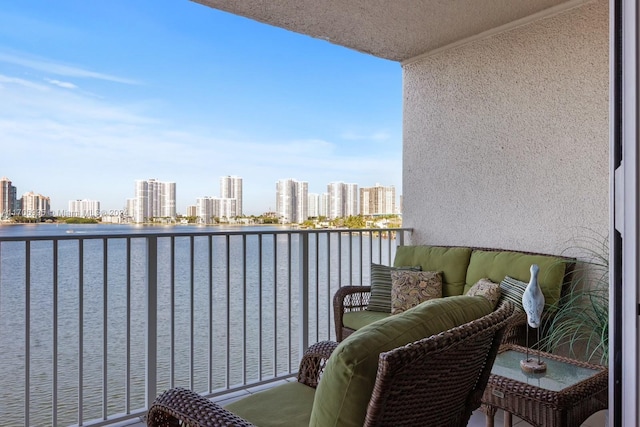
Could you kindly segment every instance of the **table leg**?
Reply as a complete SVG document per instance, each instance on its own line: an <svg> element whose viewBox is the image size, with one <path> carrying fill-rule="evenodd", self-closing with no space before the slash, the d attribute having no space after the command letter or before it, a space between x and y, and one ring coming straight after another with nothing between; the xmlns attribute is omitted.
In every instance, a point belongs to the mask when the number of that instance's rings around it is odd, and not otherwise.
<svg viewBox="0 0 640 427"><path fill-rule="evenodd" d="M512 415L510 412L504 411L504 427L512 427Z"/></svg>
<svg viewBox="0 0 640 427"><path fill-rule="evenodd" d="M486 427L494 427L495 415L497 408L493 406L489 405L484 405L484 409L486 421Z"/></svg>

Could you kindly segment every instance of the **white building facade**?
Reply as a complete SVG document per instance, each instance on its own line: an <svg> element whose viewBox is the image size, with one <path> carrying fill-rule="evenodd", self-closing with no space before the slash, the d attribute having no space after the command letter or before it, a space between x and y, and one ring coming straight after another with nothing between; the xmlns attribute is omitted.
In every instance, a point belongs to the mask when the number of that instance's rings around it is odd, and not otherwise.
<svg viewBox="0 0 640 427"><path fill-rule="evenodd" d="M301 223L307 220L309 216L308 205L308 182L301 181L297 181L293 179L286 179L277 181L276 188L276 214L282 223Z"/></svg>
<svg viewBox="0 0 640 427"><path fill-rule="evenodd" d="M96 200L82 199L84 200L70 200L68 203L68 210L67 215L71 217L94 218L100 216L100 202Z"/></svg>
<svg viewBox="0 0 640 427"><path fill-rule="evenodd" d="M135 200L132 217L133 222L140 223L147 222L157 217L176 219L176 182L161 182L154 179L148 180L137 180L135 183Z"/></svg>
<svg viewBox="0 0 640 427"><path fill-rule="evenodd" d="M235 199L235 209L229 217L243 216L243 181L241 177L235 176L225 176L220 178L220 199Z"/></svg>
<svg viewBox="0 0 640 427"><path fill-rule="evenodd" d="M395 201L396 199L395 186L382 186L377 183L374 187L360 188L360 214L365 216L376 215L390 215L396 213L396 206Z"/></svg>

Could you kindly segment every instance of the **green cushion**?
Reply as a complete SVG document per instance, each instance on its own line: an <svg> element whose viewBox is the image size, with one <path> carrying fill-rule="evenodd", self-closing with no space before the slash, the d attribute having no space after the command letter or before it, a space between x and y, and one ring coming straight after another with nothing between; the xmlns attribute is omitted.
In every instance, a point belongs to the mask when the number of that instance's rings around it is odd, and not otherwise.
<svg viewBox="0 0 640 427"><path fill-rule="evenodd" d="M423 271L443 271L443 287L442 292L444 297L463 294L468 265L471 254L471 248L463 247L414 246L399 246L396 251L394 262L394 266L420 266Z"/></svg>
<svg viewBox="0 0 640 427"><path fill-rule="evenodd" d="M263 391L253 394L247 397L224 406L226 409L260 427L282 426L291 427L308 427L316 389L297 382L288 382L288 383Z"/></svg>
<svg viewBox="0 0 640 427"><path fill-rule="evenodd" d="M405 270L420 271L420 266L400 267L393 267L372 263L370 273L370 280L371 288L370 299L366 310L383 312L387 313L391 313L391 290L392 286L391 271L400 269Z"/></svg>
<svg viewBox="0 0 640 427"><path fill-rule="evenodd" d="M359 311L347 312L343 314L343 326L356 330L376 321L390 316L390 313L362 310L364 311Z"/></svg>
<svg viewBox="0 0 640 427"><path fill-rule="evenodd" d="M471 256L466 278L465 292L479 280L483 278L488 278L494 282L499 283L507 276L526 283L530 281L530 266L536 263L539 267L538 281L545 298L546 306L553 306L559 301L565 274L566 261L558 257L542 255L532 255L508 251L490 251L474 250Z"/></svg>
<svg viewBox="0 0 640 427"><path fill-rule="evenodd" d="M373 390L377 369L379 354L460 325L492 312L491 304L482 296L457 296L430 300L400 314L391 316L361 328L340 343L329 359L322 378L317 389L310 421L310 426L324 427L328 426L359 427L363 425L367 407Z"/></svg>

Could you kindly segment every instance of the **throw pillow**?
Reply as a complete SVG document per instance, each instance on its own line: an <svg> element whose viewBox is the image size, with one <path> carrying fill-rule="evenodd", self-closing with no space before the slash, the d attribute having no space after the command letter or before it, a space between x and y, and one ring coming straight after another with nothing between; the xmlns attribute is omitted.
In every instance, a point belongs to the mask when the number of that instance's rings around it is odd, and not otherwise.
<svg viewBox="0 0 640 427"><path fill-rule="evenodd" d="M442 272L432 271L397 271L391 271L392 286L391 293L391 314L398 314L418 305L423 302L428 300L442 297Z"/></svg>
<svg viewBox="0 0 640 427"><path fill-rule="evenodd" d="M370 273L370 284L371 286L370 299L366 310L390 313L391 311L391 289L392 285L391 276L391 271L401 270L420 271L421 267L419 266L415 267L411 266L405 267L393 267L372 263Z"/></svg>
<svg viewBox="0 0 640 427"><path fill-rule="evenodd" d="M500 284L501 293L502 295L501 299L505 299L510 301L514 303L516 310L524 311L522 304L522 296L528 284L524 282L514 279L508 276L506 276Z"/></svg>
<svg viewBox="0 0 640 427"><path fill-rule="evenodd" d="M483 278L477 282L467 291L466 295L471 296L482 296L488 300L492 305L495 310L501 295L501 291L500 284L493 282L487 278Z"/></svg>

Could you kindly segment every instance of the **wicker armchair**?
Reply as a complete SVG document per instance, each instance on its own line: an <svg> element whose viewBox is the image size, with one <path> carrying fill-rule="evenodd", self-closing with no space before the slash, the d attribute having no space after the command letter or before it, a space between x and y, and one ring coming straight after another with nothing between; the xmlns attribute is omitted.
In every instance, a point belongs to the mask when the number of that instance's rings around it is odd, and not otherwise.
<svg viewBox="0 0 640 427"><path fill-rule="evenodd" d="M379 355L377 375L366 413L365 426L466 426L473 410L478 408L506 327L512 319L514 309L512 303L504 303L493 312L481 318ZM194 392L183 389L171 389L159 396L149 410L147 416L148 426L167 426L188 425L192 427L203 426L249 426L254 425ZM316 387L329 357L337 343L331 342L321 342L310 347L301 362L297 380L310 387Z"/></svg>

